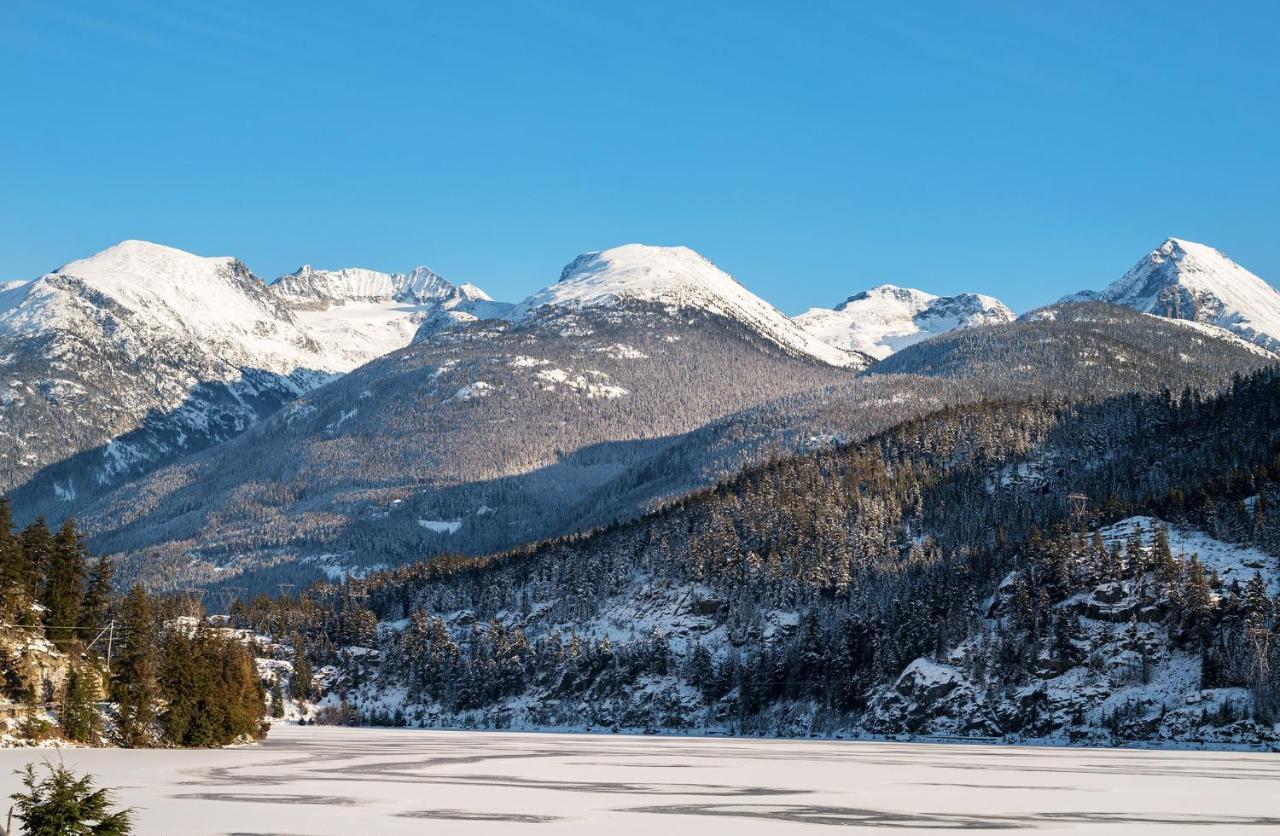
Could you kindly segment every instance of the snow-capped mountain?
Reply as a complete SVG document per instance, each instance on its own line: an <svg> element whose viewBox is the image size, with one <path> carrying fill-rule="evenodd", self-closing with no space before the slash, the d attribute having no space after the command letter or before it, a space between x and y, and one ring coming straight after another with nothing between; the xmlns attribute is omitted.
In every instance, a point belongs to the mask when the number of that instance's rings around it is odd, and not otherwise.
<svg viewBox="0 0 1280 836"><path fill-rule="evenodd" d="M408 344L422 323L436 315L496 315L507 309L471 287L457 288L425 268L394 276L367 270L318 271L306 268L270 286L239 261L228 257L210 258L143 241L126 241L90 257L73 261L31 282L6 284L0 295L0 461L0 491L24 483L46 468L27 488L67 500L100 490L182 454L229 438L289 400L380 355Z"/></svg>
<svg viewBox="0 0 1280 836"><path fill-rule="evenodd" d="M386 273L360 268L320 271L307 264L295 272L275 280L270 291L293 311L299 322L332 355L340 358L345 371L404 346L424 331L434 333L457 323L502 316L512 305L494 301L481 290L470 283L456 286L422 265L406 273Z"/></svg>
<svg viewBox="0 0 1280 836"><path fill-rule="evenodd" d="M281 542L265 532L259 512L270 506L279 519L292 518L302 497L284 485L305 483L308 511L290 523L291 556L344 566L390 563L440 551L481 552L632 515L658 496L707 484L730 458L729 446L755 444L740 434L722 444L680 445L685 435L735 412L781 398L855 382L848 365L862 359L823 344L690 250L629 246L576 258L553 285L533 295L500 319L457 323L445 330L430 330L438 318L466 319L466 310L442 308L420 326L420 338L404 350L379 358L285 408L243 436L114 492L84 512L102 550L135 555L154 547L165 553L180 538L200 542L188 571L247 569ZM468 288L457 289L473 305L494 304ZM155 502L144 509L125 497L137 490ZM240 556L237 568L222 565L231 552Z"/></svg>
<svg viewBox="0 0 1280 836"><path fill-rule="evenodd" d="M676 310L695 309L740 322L787 352L835 366L865 366L866 359L823 342L755 295L705 257L686 247L665 247L629 244L602 251L584 253L565 267L558 282L524 299L507 317L517 322L544 307L588 308L612 305L625 300L654 303Z"/></svg>
<svg viewBox="0 0 1280 836"><path fill-rule="evenodd" d="M1012 311L994 297L970 293L941 297L918 290L885 284L852 296L833 309L813 308L794 318L799 325L832 346L881 359L907 346L956 329L1009 322L1016 318Z"/></svg>
<svg viewBox="0 0 1280 836"><path fill-rule="evenodd" d="M205 258L176 249L139 241L126 241L85 259L73 261L38 279L20 287L0 313L0 336L31 336L61 331L87 336L95 331L112 332L127 320L139 340L180 339L200 347L204 354L233 366L257 368L287 374L299 368L325 369L320 348L299 328L287 308L240 262L231 258ZM111 333L118 345L126 334Z"/></svg>
<svg viewBox="0 0 1280 836"><path fill-rule="evenodd" d="M1268 350L1280 350L1280 291L1212 247L1176 238L1169 238L1142 259L1122 277L1102 291L1085 291L1065 297L1063 301L1097 300L1125 306L1156 315L1220 326Z"/></svg>
<svg viewBox="0 0 1280 836"><path fill-rule="evenodd" d="M0 490L24 482L42 468L59 461L66 466L43 482L48 493L70 499L89 485L106 484L180 450L197 448L232 434L305 390L328 380L338 369L288 310L241 262L231 258L206 258L146 242L126 241L91 257L78 260L0 295L0 474ZM73 460L97 448L92 461Z"/></svg>

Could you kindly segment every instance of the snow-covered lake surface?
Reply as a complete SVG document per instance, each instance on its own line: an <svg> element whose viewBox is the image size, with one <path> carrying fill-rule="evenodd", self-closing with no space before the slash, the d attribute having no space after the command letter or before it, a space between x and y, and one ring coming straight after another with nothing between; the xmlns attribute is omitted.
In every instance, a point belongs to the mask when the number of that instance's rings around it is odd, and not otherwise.
<svg viewBox="0 0 1280 836"><path fill-rule="evenodd" d="M64 750L61 759L75 769L93 771L103 784L118 787L119 801L136 807L140 834L293 834L363 836L386 834L752 834L847 832L1006 831L1109 833L1280 833L1280 756L1226 752L1150 751L879 743L449 732L283 726L262 746L218 751ZM6 796L18 786L11 770L31 760L60 754L41 750L1 750L0 788Z"/></svg>

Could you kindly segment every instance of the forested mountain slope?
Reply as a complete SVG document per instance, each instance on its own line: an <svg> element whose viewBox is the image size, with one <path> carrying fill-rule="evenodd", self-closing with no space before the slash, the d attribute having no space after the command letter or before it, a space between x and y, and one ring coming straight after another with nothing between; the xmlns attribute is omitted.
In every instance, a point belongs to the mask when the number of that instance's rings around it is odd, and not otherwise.
<svg viewBox="0 0 1280 836"><path fill-rule="evenodd" d="M1108 305L1064 307L1072 315L963 331L906 349L859 380L842 370L794 355L739 321L696 309L672 309L636 300L615 300L604 306L545 306L512 322L487 321L437 334L306 396L241 438L170 467L95 504L85 518L96 548L126 557L123 572L163 585L180 582L166 574L179 564L198 582L250 573L249 583L302 582L325 572L399 563L443 552L478 554L633 517L661 501L727 477L745 465L799 450L858 439L943 406L988 398L1048 394L1064 398L1219 384L1231 370L1250 371L1267 362L1266 353L1223 332L1213 334ZM952 365L919 367L930 379L881 374L881 367L920 355L941 340Z"/></svg>
<svg viewBox="0 0 1280 836"><path fill-rule="evenodd" d="M1280 539L1280 375L1268 370L1234 381L1225 394L1123 395L1088 404L983 402L906 422L864 442L764 464L636 522L480 559L440 558L338 587L323 586L288 606L263 601L239 612L247 620L269 617L310 644L315 658L346 669L331 699L378 721L494 725L719 728L755 733L950 731L1071 741L1129 739L1267 742L1277 715L1276 647L1252 639L1276 627L1276 546ZM1126 520L1139 512L1180 525L1179 553L1162 545L1154 524L1117 554L1110 546L1134 521L1094 538L1074 531ZM970 717L959 717L951 692L981 696ZM1076 677L1075 703L1059 698L1067 674ZM1123 651L1139 661L1121 670L1109 654ZM350 646L374 647L377 654L342 652Z"/></svg>
<svg viewBox="0 0 1280 836"><path fill-rule="evenodd" d="M898 351L869 370L872 374L902 373L1004 382L1008 387L1021 387L1026 394L1060 391L1082 397L1103 396L1126 390L1153 390L1190 384L1213 389L1233 371L1274 362L1274 354L1215 326L1164 319L1118 306L1093 302L1059 304L1031 311L1015 322L981 328L954 331Z"/></svg>
<svg viewBox="0 0 1280 836"><path fill-rule="evenodd" d="M546 307L523 315L517 322L487 321L449 330L376 361L302 398L234 441L165 469L93 506L85 516L98 549L129 553L141 568L158 569L171 559L189 563L188 555L231 573L310 558L313 573L323 568L398 562L456 548L479 552L572 530L584 500L696 428L764 400L849 380L852 373L785 350L736 320L698 309L670 310L654 303L623 299L607 307Z"/></svg>

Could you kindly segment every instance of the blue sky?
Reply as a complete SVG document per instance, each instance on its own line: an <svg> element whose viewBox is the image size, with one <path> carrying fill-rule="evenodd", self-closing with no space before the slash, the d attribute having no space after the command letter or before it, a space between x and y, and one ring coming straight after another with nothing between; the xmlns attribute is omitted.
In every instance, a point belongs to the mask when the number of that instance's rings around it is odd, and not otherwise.
<svg viewBox="0 0 1280 836"><path fill-rule="evenodd" d="M886 281L942 293L972 290L995 294L1019 311L1113 279L1169 234L1213 244L1265 279L1280 281L1276 241L1280 184L1280 61L1274 57L1280 3L877 3L319 2L146 3L7 0L0 4L0 280L30 277L125 238L146 238L208 255L237 255L267 279L302 264L403 269L419 262L512 300L552 281L577 252L632 241L693 246L790 314Z"/></svg>

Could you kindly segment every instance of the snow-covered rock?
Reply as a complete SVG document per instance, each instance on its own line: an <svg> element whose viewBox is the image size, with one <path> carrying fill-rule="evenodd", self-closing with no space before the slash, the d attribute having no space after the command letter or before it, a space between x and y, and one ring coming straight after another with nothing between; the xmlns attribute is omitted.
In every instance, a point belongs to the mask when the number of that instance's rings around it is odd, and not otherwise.
<svg viewBox="0 0 1280 836"><path fill-rule="evenodd" d="M1102 291L1085 291L1066 297L1061 301L1103 301L1166 317L1219 326L1269 350L1280 349L1280 291L1212 247L1176 238L1169 238L1142 259L1122 277Z"/></svg>
<svg viewBox="0 0 1280 836"><path fill-rule="evenodd" d="M665 247L629 244L598 252L583 253L565 267L559 281L521 301L507 316L518 322L544 306L600 308L624 300L656 303L675 310L697 309L738 321L789 352L835 366L864 366L866 359L823 342L754 294L703 256L686 247Z"/></svg>
<svg viewBox="0 0 1280 836"><path fill-rule="evenodd" d="M1021 569L1010 573L987 603L985 623L937 659L921 657L909 663L893 684L879 689L871 699L863 721L868 729L886 734L1007 736L1050 743L1111 744L1138 740L1151 745L1270 745L1279 729L1255 715L1254 697L1246 687L1204 687L1202 657L1193 643L1177 640L1178 602L1156 593L1154 574L1125 569L1123 576L1082 586L1052 605L1053 619L1065 625L1054 641L1062 646L1036 652L1029 671L1014 686L991 677L1022 646L1018 638L1006 645L1016 615L1019 585L1033 589L1037 580ZM1264 580L1268 596L1280 590L1276 558L1255 548L1227 543L1194 528L1173 526L1152 517L1136 515L1099 530L1104 548L1151 555L1158 532L1166 532L1171 554L1184 567L1195 557L1217 585L1215 598L1244 585L1256 575Z"/></svg>
<svg viewBox="0 0 1280 836"><path fill-rule="evenodd" d="M956 329L1010 322L1016 317L1009 308L993 297L970 293L941 297L918 290L885 284L852 296L833 309L813 308L796 317L795 321L806 330L832 345L845 350L858 352L880 359L907 346Z"/></svg>
<svg viewBox="0 0 1280 836"><path fill-rule="evenodd" d="M459 323L500 316L512 307L506 303L496 302L471 283L455 286L425 266L403 273L386 273L360 268L320 271L307 264L295 272L275 280L270 290L293 310L299 321L336 362L349 369L408 345L411 341Z"/></svg>
<svg viewBox="0 0 1280 836"><path fill-rule="evenodd" d="M417 304L439 301L449 296L456 288L429 268L420 266L406 273L390 274L363 268L347 268L336 270L321 270L305 264L293 273L279 278L271 285L274 293L296 305L311 303L326 306L331 304L355 301L383 302L390 301Z"/></svg>

